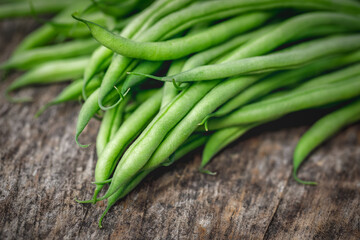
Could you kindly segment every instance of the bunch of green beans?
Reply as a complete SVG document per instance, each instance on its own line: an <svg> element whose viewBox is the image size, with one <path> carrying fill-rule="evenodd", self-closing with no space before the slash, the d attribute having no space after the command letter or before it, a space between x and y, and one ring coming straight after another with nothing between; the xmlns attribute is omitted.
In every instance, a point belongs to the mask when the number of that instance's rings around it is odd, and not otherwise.
<svg viewBox="0 0 360 240"><path fill-rule="evenodd" d="M150 1L128 0L100 0L92 1L82 0L71 6L67 1L52 5L42 0L34 0L33 6L27 8L24 1L2 5L7 12L0 11L0 18L14 17L45 13L57 13L55 17L25 38L8 60L0 65L0 71L27 70L5 90L10 101L30 100L13 95L15 91L28 86L74 80L55 98L40 109L36 116L40 116L49 106L79 99L84 101L79 112L76 128L75 141L81 147L89 147L80 143L79 137L93 117L101 120L96 141L97 162L94 177L94 193L89 200L76 200L80 203L94 203L107 199L107 206L99 221L100 228L104 216L114 204L128 194L155 169L168 166L196 148L204 146L199 172L210 174L216 174L204 168L216 154L250 130L268 122L276 121L290 113L320 108L328 108L335 111L323 117L301 138L294 152L292 172L295 180L300 183L314 185L315 182L301 180L297 175L300 166L312 150L342 128L360 120L360 3L353 0L242 0L215 0L211 1L189 0L158 0ZM101 194L105 185L109 185L107 192Z"/></svg>

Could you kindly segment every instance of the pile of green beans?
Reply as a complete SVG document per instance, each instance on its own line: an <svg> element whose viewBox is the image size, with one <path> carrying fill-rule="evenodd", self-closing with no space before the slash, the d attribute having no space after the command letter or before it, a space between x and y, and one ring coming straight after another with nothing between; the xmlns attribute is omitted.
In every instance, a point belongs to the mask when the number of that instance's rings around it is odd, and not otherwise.
<svg viewBox="0 0 360 240"><path fill-rule="evenodd" d="M344 127L360 120L360 2L353 0L242 0L214 0L210 1L190 0L156 0L152 1L128 0L124 1L114 0L79 1L74 5L65 0L53 5L43 0L35 0L31 8L23 0L0 5L0 18L27 16L34 14L51 13L57 14L50 20L43 20L44 24L23 40L8 60L0 65L0 70L7 71L21 70L26 72L8 86L5 92L9 100L14 102L31 101L18 92L21 88L74 80L56 97L37 112L37 118L50 106L70 101L83 101L77 120L75 139L78 146L85 148L90 144L81 144L81 135L90 120L95 117L101 121L96 140L96 152L98 157L94 177L94 194L87 200L75 200L80 203L94 203L107 199L107 206L99 221L100 228L104 216L115 203L126 196L155 169L168 166L195 149L204 146L199 172L215 175L206 166L216 154L250 130L268 122L277 121L290 113L320 108L328 108L330 112L315 123L303 136L294 150L292 175L298 183L313 185L317 182L301 180L298 176L299 167L314 149ZM103 187L109 185L104 194Z"/></svg>

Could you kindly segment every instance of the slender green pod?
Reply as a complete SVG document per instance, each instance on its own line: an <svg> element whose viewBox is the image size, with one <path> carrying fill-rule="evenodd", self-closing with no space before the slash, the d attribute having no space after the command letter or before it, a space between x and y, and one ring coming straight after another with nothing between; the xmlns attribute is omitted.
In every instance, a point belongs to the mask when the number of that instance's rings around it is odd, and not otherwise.
<svg viewBox="0 0 360 240"><path fill-rule="evenodd" d="M250 57L262 55L269 52L274 49L283 44L298 38L313 29L320 28L324 26L329 26L334 27L338 26L355 30L359 30L360 26L360 18L350 15L340 13L324 12L314 12L312 13L306 13L291 18L285 21L273 30L268 32L257 38L244 44L237 49L221 59L219 62L225 62L237 60ZM309 33L305 35L308 37Z"/></svg>
<svg viewBox="0 0 360 240"><path fill-rule="evenodd" d="M0 69L14 69L12 68L21 69L28 69L43 63L51 61L64 59L69 58L82 56L91 54L94 49L98 46L98 43L92 39L86 39L84 40L76 40L69 42L62 43L55 45L37 48L25 51L23 51L21 55L16 55L12 56L9 60L4 63L0 65Z"/></svg>
<svg viewBox="0 0 360 240"><path fill-rule="evenodd" d="M117 111L115 119L113 121L112 126L111 124L110 138L109 140L113 139L116 133L119 129L124 120L124 114L126 106L130 99L130 97L125 97L123 101L116 107Z"/></svg>
<svg viewBox="0 0 360 240"><path fill-rule="evenodd" d="M83 79L78 79L70 84L64 89L62 91L56 98L52 100L39 110L35 115L35 117L39 117L45 110L51 106L65 102L78 100L81 96L82 89L83 83ZM88 85L86 90L89 92L92 92L100 86L101 80L98 76L97 78L96 78Z"/></svg>
<svg viewBox="0 0 360 240"><path fill-rule="evenodd" d="M360 46L360 35L354 33L354 35L330 37L303 43L291 48L280 52L262 56L254 57L218 64L209 65L197 67L193 69L173 76L159 77L149 75L145 75L154 79L164 81L188 82L199 81L205 81L229 77L237 75L278 70L294 67L305 64L311 61L328 55L340 53L358 49ZM141 73L131 73L141 75Z"/></svg>
<svg viewBox="0 0 360 240"><path fill-rule="evenodd" d="M167 134L191 109L204 95L219 83L219 81L209 81L203 83L195 84L184 90L170 103L166 107L162 109L141 134L127 150L122 157L114 173L112 181L108 190L105 195L97 200L102 200L107 198L113 194L122 186L126 185L131 179L146 163Z"/></svg>
<svg viewBox="0 0 360 240"><path fill-rule="evenodd" d="M294 153L293 160L293 176L296 181L300 183L305 184L316 185L316 182L306 181L299 179L297 176L298 169L301 164L306 158L313 150L327 139L339 131L346 126L351 124L360 120L360 99L357 100L323 117L319 120L302 136L297 145Z"/></svg>
<svg viewBox="0 0 360 240"><path fill-rule="evenodd" d="M97 156L99 157L107 144L109 142L110 138L112 124L117 115L117 107L116 107L105 112L100 125L96 140L96 148Z"/></svg>
<svg viewBox="0 0 360 240"><path fill-rule="evenodd" d="M63 60L59 60L46 63L39 66L26 73L14 81L6 90L7 94L12 91L16 90L23 87L35 84L46 84L64 81L71 79L75 79L81 77L85 67L89 59L88 57L83 57L77 58Z"/></svg>
<svg viewBox="0 0 360 240"><path fill-rule="evenodd" d="M99 25L78 17L73 16L78 20L86 24L89 28L94 38L103 45L124 56L143 59L153 61L157 61L177 59L188 55L192 53L201 51L211 46L216 45L238 34L258 26L268 20L271 14L258 12L260 13L252 13L237 17L215 25L199 33L172 40L161 42L136 42L112 33Z"/></svg>
<svg viewBox="0 0 360 240"><path fill-rule="evenodd" d="M248 86L259 80L261 76L252 76L248 77L242 77L229 79L219 84L203 97L179 123L168 133L166 137L161 143L143 168L144 169L150 169L160 165L164 161L196 130L200 121L206 116L229 99L236 95Z"/></svg>
<svg viewBox="0 0 360 240"><path fill-rule="evenodd" d="M296 111L323 106L329 104L348 100L349 99L357 97L360 93L360 77L358 76L336 83L331 83L291 94L287 94L274 99L265 100L260 102L253 103L243 107L229 115L221 118L209 120L208 126L210 130L218 129L233 126L268 120Z"/></svg>

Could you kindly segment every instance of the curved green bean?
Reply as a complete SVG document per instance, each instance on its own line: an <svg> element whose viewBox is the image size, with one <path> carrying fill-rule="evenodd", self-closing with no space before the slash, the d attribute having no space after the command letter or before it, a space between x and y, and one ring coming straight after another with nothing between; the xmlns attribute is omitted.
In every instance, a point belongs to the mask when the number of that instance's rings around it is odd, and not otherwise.
<svg viewBox="0 0 360 240"><path fill-rule="evenodd" d="M293 160L293 176L296 181L303 184L307 184L316 185L316 182L303 181L297 177L297 173L298 169L301 164L309 154L311 152L324 141L344 127L360 120L360 99L355 101L327 115L319 120L302 136L297 145L294 153Z"/></svg>
<svg viewBox="0 0 360 240"><path fill-rule="evenodd" d="M162 42L136 42L112 33L99 25L78 17L73 16L78 20L86 24L89 28L94 38L103 45L122 55L133 58L138 58L152 61L171 60L180 58L188 55L192 53L201 51L211 46L216 45L230 38L231 37L255 27L258 26L268 20L271 14L265 13L251 13L249 14L237 17L218 24L196 34Z"/></svg>
<svg viewBox="0 0 360 240"><path fill-rule="evenodd" d="M186 82L211 80L229 77L237 75L254 73L259 72L271 71L293 67L305 64L315 59L329 55L358 49L360 46L360 37L359 33L354 35L330 37L323 39L306 42L280 52L262 56L254 57L218 64L209 65L197 67L193 69L173 76L159 77L137 73L131 73L134 74L143 75L157 80L166 81Z"/></svg>

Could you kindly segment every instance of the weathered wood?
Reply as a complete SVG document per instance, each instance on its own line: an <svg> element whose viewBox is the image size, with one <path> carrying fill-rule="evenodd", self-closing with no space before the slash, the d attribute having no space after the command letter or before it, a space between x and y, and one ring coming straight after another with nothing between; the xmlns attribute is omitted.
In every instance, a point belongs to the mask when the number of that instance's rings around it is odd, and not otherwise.
<svg viewBox="0 0 360 240"><path fill-rule="evenodd" d="M76 146L74 139L75 125L79 106L76 102L52 107L36 120L33 116L39 108L57 94L65 85L23 89L18 95L34 97L34 102L27 104L10 104L1 93L0 118L0 239L199 239L360 239L360 126L356 125L346 129L318 149L300 170L300 176L321 183L316 187L299 185L291 177L291 158L295 145L307 126L283 126L286 122L271 124L254 131L230 146L213 160L209 168L219 173L215 177L201 174L196 170L200 163L200 150L168 168L159 169L127 197L113 208L104 219L104 229L97 229L97 220L106 206L101 202L95 206L76 204L74 198L87 199L91 197L93 187L90 183L93 179L96 155L93 147L82 149ZM7 57L25 34L37 25L32 21L24 20L14 20L0 22L0 61ZM99 122L93 120L81 138L82 143L94 143ZM11 74L0 86L2 92L18 74Z"/></svg>

